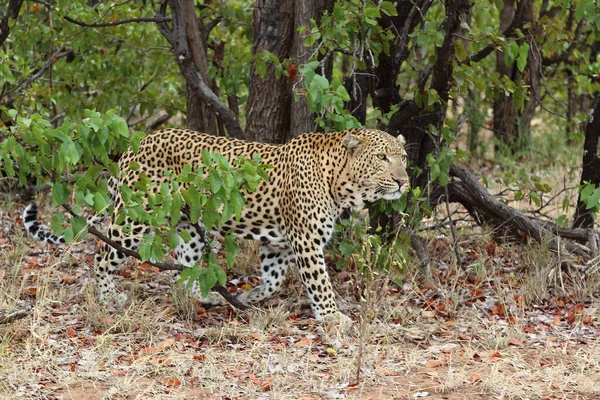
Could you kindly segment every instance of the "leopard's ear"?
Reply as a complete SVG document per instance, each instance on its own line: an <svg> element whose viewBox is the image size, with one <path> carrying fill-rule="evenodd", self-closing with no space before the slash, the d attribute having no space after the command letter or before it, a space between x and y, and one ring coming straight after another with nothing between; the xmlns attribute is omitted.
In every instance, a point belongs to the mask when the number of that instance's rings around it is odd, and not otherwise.
<svg viewBox="0 0 600 400"><path fill-rule="evenodd" d="M397 137L397 141L399 142L400 146L404 147L406 143L406 141L404 137L400 135L398 136Z"/></svg>
<svg viewBox="0 0 600 400"><path fill-rule="evenodd" d="M344 137L342 141L342 145L346 148L352 153L354 152L360 143L361 142L359 137L353 134L349 134Z"/></svg>

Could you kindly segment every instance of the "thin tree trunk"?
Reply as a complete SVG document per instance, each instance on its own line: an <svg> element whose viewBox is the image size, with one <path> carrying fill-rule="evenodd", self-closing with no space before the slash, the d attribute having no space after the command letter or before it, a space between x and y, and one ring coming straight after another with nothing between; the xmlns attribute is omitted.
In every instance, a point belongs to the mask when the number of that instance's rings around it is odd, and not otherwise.
<svg viewBox="0 0 600 400"><path fill-rule="evenodd" d="M498 141L513 150L529 147L531 121L538 103L540 83L540 64L541 58L531 28L526 26L534 23L534 15L533 0L521 0L517 2L516 9L514 0L505 0L500 16L500 30L504 32L519 29L527 33L525 39L519 41L520 45L526 42L530 43L527 64L523 72L519 71L515 62L508 66L504 62L504 52L496 51L496 68L500 74L509 78L518 86L529 87L528 92L522 109L518 110L512 95L506 97L503 92L498 95L498 99L494 103L493 111L494 135Z"/></svg>
<svg viewBox="0 0 600 400"><path fill-rule="evenodd" d="M0 20L0 45L2 45L7 38L10 32L9 25L9 19L16 19L25 0L10 0L4 14Z"/></svg>
<svg viewBox="0 0 600 400"><path fill-rule="evenodd" d="M201 130L211 133L216 133L216 123L214 115L218 115L222 124L227 130L227 136L243 139L245 135L239 124L238 115L223 103L211 87L211 82L208 78L207 69L203 71L206 54L204 40L198 29L198 23L193 5L193 0L170 0L167 2L163 2L157 14L158 17L165 17L167 6L171 8L172 12L171 25L164 22L157 22L159 30L172 46L172 51L178 62L181 74L186 81L188 102L191 98L194 103L188 104L188 118L194 121L188 120L189 126L196 128L203 125ZM202 101L206 106L200 107L198 101ZM193 10L192 16L185 10ZM207 117L208 112L212 115ZM198 120L202 117L203 121Z"/></svg>
<svg viewBox="0 0 600 400"><path fill-rule="evenodd" d="M334 0L305 0L303 1L294 1L294 35L292 52L294 61L296 65L301 65L306 63L311 57L314 51L314 47L305 47L304 44L306 33L297 31L300 26L310 27L310 20L314 19L318 24L325 10L333 10ZM292 100L290 129L288 135L283 139L286 141L302 133L316 131L317 125L314 121L314 115L309 111L307 102L304 97L300 96L296 101Z"/></svg>
<svg viewBox="0 0 600 400"><path fill-rule="evenodd" d="M275 66L270 66L264 79L256 73L256 61L250 77L246 133L249 140L271 143L282 143L288 135L292 99L291 84L285 76L275 77ZM294 32L294 0L257 0L253 15L253 28L254 34L253 55L265 50L277 56L280 60L290 57Z"/></svg>
<svg viewBox="0 0 600 400"><path fill-rule="evenodd" d="M196 67L206 84L213 89L208 72L208 65L206 44L203 39L197 17L194 2L193 0L183 0L183 11L187 27L186 32L190 50ZM187 109L187 118L188 126L192 129L216 135L217 134L216 121L214 115L203 101L193 97L197 95L191 86L187 83L186 87Z"/></svg>
<svg viewBox="0 0 600 400"><path fill-rule="evenodd" d="M588 122L586 126L582 167L581 184L591 183L600 187L600 159L598 156L598 141L600 133L600 93L598 93L595 98L588 118ZM578 200L573 226L575 228L592 228L594 224L594 218L591 210L587 209L585 202L580 197Z"/></svg>
<svg viewBox="0 0 600 400"><path fill-rule="evenodd" d="M440 129L444 121L446 108L449 98L449 92L452 82L453 61L455 57L454 42L462 34L461 19L470 13L472 5L468 0L448 0L446 4L446 17L441 28L445 31L445 38L441 47L437 49L437 60L432 69L431 88L435 89L440 97L440 103L429 110L419 107L414 100L405 100L400 103L400 109L392 118L388 130L393 136L403 135L406 140L406 146L409 162L412 167L411 186L425 188L429 187L427 155L436 153L439 149L439 140L429 133L429 125ZM386 216L380 216L372 222L388 231L393 230L397 223Z"/></svg>

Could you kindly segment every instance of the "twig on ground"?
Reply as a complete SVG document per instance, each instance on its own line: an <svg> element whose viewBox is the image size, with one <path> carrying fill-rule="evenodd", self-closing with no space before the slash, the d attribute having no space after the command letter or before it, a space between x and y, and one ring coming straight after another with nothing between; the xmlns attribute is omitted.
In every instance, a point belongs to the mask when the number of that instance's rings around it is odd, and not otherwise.
<svg viewBox="0 0 600 400"><path fill-rule="evenodd" d="M8 324L20 319L22 319L30 315L30 309L28 308L23 308L19 309L15 309L10 311L4 312L0 312L0 324Z"/></svg>
<svg viewBox="0 0 600 400"><path fill-rule="evenodd" d="M112 240L93 226L89 226L87 231L97 237L105 243L126 255L137 259L143 261L139 253L133 250L125 248ZM232 306L240 310L246 310L250 307L236 299L236 297L229 293L223 285L217 284L212 289L222 295L228 302ZM146 263L161 270L172 270L183 271L187 266L181 264L159 263L147 259ZM63 204L62 207L74 217L79 217L68 204Z"/></svg>

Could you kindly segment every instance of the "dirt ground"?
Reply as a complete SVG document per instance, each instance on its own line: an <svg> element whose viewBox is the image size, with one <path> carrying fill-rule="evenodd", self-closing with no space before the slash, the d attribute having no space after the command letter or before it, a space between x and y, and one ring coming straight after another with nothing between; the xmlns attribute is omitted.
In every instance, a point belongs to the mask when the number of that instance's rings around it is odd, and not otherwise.
<svg viewBox="0 0 600 400"><path fill-rule="evenodd" d="M118 275L119 287L133 299L123 310L107 311L96 300L93 272L93 255L97 244L90 238L72 245L47 246L25 237L19 217L23 204L8 204L0 209L0 313L20 311L24 317L0 325L0 397L4 399L29 398L44 399L394 399L600 399L600 289L598 271L587 275L576 267L560 268L561 262L540 245L496 244L488 234L459 230L461 263L458 267L450 241L444 234L431 238L428 244L434 263L432 282L426 283L413 265L398 286L382 276L370 284L373 293L361 305L356 271L329 269L343 309L356 322L349 332L341 332L334 326L321 326L314 321L299 279L292 273L282 294L251 311L238 314L226 306L204 310L171 284L170 275L131 261ZM258 283L257 279L240 274L240 269L253 270L259 262L247 248L237 263L246 265L230 273L230 291L245 290Z"/></svg>

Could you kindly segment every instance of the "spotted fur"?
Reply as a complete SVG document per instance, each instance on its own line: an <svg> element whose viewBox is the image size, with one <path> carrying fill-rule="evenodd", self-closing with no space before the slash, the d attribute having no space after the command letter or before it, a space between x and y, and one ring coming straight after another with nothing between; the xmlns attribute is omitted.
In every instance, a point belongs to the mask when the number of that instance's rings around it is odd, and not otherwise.
<svg viewBox="0 0 600 400"><path fill-rule="evenodd" d="M22 214L22 218L24 226L27 232L35 239L40 241L49 243L54 244L65 243L64 237L56 235L50 232L39 222L37 217L38 211L37 205L32 203L28 205L25 209Z"/></svg>
<svg viewBox="0 0 600 400"><path fill-rule="evenodd" d="M269 298L281 288L287 269L295 264L309 296L315 316L319 320L346 318L339 313L331 283L325 266L323 250L332 234L335 221L343 210L381 199L396 200L407 187L408 178L405 168L406 155L403 140L377 130L353 130L329 133L305 133L282 145L272 145L212 136L182 129L165 129L151 134L144 139L137 154L130 150L120 160L121 175L119 184L133 187L141 172L152 178L155 189L168 180L163 171L168 169L179 172L186 163L194 169L202 166L201 153L204 149L222 154L230 161L241 155L249 157L260 154L262 162L274 166L269 172L270 180L260 184L257 191L246 196L247 205L243 210L241 219L227 221L220 231L211 232L216 238L226 231L232 231L238 237L260 241L261 277L263 283L238 297L244 303L254 303ZM125 255L104 244L96 256L96 270L101 300L121 299L115 288L113 275L125 258ZM187 243L181 241L175 252L180 263L193 266L201 256L204 244L202 239L193 228L182 222L177 228L188 230L192 239ZM113 221L106 232L110 238L127 248L136 249L144 235L149 234L150 228L127 220L132 224L131 233L122 232L122 226ZM44 240L31 208L24 225L30 233ZM117 192L114 198L115 214L124 206L122 196ZM201 301L214 303L216 298L212 296ZM140 168L130 169L132 161Z"/></svg>

